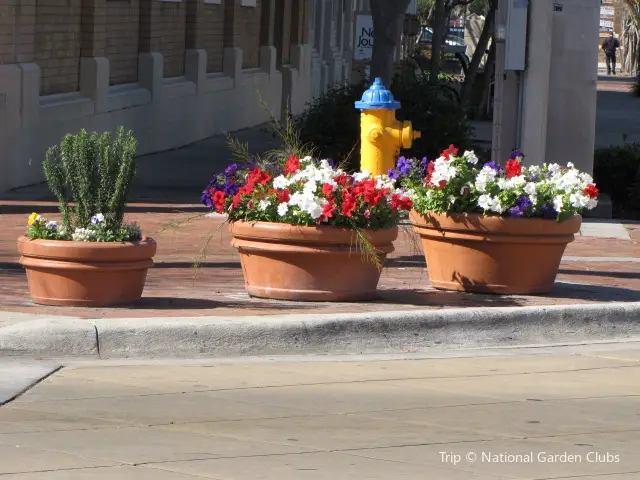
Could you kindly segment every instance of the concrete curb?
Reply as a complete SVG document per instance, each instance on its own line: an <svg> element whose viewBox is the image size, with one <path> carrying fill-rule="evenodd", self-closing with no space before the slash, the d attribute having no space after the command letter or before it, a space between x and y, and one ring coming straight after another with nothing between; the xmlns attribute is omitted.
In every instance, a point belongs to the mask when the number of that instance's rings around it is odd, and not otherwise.
<svg viewBox="0 0 640 480"><path fill-rule="evenodd" d="M229 317L146 318L85 320L74 318L44 318L0 328L0 355L37 355L49 357L96 356L107 358L177 358L304 354L318 354L401 353L451 349L568 343L583 341L626 339L640 335L640 302L538 307L479 308L324 315L297 315Z"/></svg>

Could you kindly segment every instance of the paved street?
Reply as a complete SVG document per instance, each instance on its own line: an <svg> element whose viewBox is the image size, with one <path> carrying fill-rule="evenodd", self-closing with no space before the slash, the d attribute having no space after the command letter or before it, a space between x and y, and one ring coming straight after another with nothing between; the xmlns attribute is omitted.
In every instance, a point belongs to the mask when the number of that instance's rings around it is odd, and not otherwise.
<svg viewBox="0 0 640 480"><path fill-rule="evenodd" d="M567 348L516 350L476 352L476 358L439 358L406 360L355 358L350 360L307 358L214 363L122 363L92 362L67 366L0 410L0 478L8 480L186 480L200 478L227 480L406 479L469 480L578 478L582 480L631 480L640 478L640 343Z"/></svg>

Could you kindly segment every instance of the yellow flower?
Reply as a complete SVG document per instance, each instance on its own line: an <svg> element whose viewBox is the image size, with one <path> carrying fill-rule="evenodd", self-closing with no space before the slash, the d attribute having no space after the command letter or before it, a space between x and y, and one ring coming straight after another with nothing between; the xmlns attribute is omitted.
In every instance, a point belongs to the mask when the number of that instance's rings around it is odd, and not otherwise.
<svg viewBox="0 0 640 480"><path fill-rule="evenodd" d="M35 212L33 212L30 216L28 221L28 225L31 226L35 223L38 217L38 214Z"/></svg>

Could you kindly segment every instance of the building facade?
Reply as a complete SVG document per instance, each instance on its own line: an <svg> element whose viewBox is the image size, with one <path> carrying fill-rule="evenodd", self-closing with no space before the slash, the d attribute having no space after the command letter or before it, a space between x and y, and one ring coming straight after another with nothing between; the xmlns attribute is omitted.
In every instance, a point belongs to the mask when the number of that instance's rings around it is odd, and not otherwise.
<svg viewBox="0 0 640 480"><path fill-rule="evenodd" d="M139 142L139 155L179 147L213 135L262 124L272 115L280 117L287 108L299 115L313 95L319 95L331 84L349 78L354 0L0 0L0 192L42 181L41 162L48 147L59 142L63 135L85 129L92 131L114 130L121 125L134 131Z"/></svg>

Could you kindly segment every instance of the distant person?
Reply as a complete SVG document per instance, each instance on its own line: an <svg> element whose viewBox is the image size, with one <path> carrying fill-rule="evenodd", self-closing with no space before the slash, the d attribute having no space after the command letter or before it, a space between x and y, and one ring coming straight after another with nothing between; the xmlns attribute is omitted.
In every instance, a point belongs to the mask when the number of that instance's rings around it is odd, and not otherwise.
<svg viewBox="0 0 640 480"><path fill-rule="evenodd" d="M620 46L619 40L615 37L613 32L611 32L610 36L605 39L602 45L602 50L604 51L606 58L606 63L608 75L616 75L616 51Z"/></svg>

